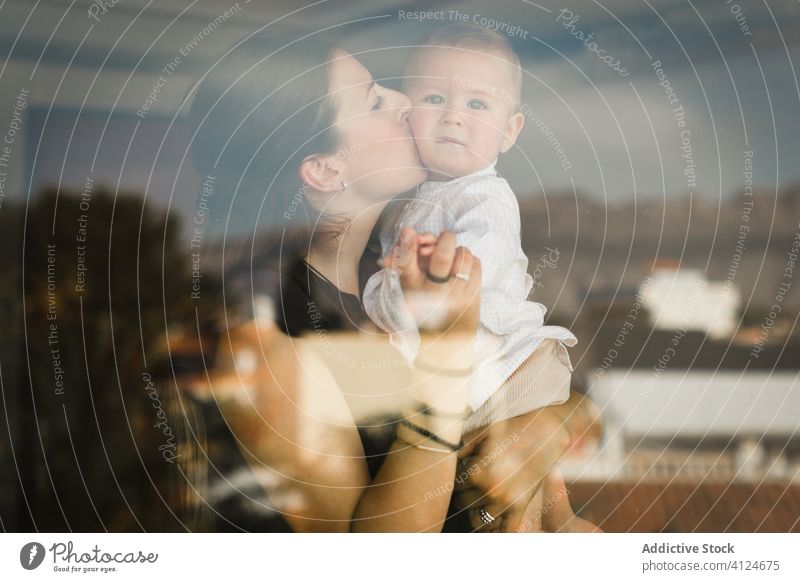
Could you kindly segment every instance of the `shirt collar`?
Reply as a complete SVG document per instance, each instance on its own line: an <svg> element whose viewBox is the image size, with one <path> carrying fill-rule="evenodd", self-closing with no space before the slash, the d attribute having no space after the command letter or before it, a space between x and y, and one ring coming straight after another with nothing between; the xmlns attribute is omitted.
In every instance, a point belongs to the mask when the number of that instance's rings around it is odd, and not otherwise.
<svg viewBox="0 0 800 582"><path fill-rule="evenodd" d="M467 175L447 181L426 181L419 185L417 189L418 196L434 192L445 186L454 185L461 183L465 183L476 178L495 176L497 175L496 169L497 159L485 167Z"/></svg>

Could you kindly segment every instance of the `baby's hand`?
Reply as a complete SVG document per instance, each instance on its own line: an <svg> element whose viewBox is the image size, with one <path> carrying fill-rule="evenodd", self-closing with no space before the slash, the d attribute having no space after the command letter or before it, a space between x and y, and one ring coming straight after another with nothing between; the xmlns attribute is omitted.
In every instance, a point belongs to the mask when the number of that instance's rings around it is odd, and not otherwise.
<svg viewBox="0 0 800 582"><path fill-rule="evenodd" d="M430 257L435 247L438 237L429 232L417 235L418 253L419 257Z"/></svg>
<svg viewBox="0 0 800 582"><path fill-rule="evenodd" d="M413 229L409 228L403 230L401 237L390 251L388 255L380 259L379 264L381 267L394 269L401 273L403 269L408 264L411 258L410 254L415 251L417 265L422 272L427 272L430 260L439 237L430 233L417 234Z"/></svg>
<svg viewBox="0 0 800 582"><path fill-rule="evenodd" d="M380 260L380 264L385 268L391 269L395 271L401 276L401 280L406 280L410 278L419 279L420 284L424 278L424 272L420 272L419 266L417 261L418 250L417 233L411 228L405 228L401 233L400 237L387 255Z"/></svg>

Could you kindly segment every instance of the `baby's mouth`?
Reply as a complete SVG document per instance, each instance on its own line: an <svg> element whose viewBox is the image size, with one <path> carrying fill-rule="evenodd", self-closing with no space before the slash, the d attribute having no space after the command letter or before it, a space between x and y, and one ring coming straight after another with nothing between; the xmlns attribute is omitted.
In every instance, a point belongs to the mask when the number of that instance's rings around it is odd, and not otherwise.
<svg viewBox="0 0 800 582"><path fill-rule="evenodd" d="M458 146L465 147L465 144L461 141L455 138L449 137L444 137L437 139L437 143L457 145Z"/></svg>

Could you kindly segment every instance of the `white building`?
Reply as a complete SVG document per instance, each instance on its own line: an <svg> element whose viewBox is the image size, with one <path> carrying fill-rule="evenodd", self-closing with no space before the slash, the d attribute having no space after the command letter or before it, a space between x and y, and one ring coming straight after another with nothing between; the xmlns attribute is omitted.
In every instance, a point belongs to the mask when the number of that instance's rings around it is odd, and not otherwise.
<svg viewBox="0 0 800 582"><path fill-rule="evenodd" d="M681 329L706 333L713 339L731 338L737 328L741 299L739 290L730 283L709 282L702 271L694 269L680 269L663 266L655 269L639 288L639 296L649 313L651 325L656 329L670 330Z"/></svg>
<svg viewBox="0 0 800 582"><path fill-rule="evenodd" d="M680 479L795 480L800 478L797 460L788 458L787 446L796 446L800 433L800 372L793 370L659 370L652 368L614 368L593 379L590 393L594 402L602 408L606 431L600 449L591 457L566 462L565 473L572 479ZM708 446L709 442L723 444L718 447ZM765 449L764 443L773 443Z"/></svg>

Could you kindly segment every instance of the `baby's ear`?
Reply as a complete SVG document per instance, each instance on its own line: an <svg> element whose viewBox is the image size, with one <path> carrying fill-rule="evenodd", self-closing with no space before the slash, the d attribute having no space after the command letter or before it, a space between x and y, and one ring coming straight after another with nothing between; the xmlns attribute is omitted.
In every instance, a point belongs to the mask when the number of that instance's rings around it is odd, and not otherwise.
<svg viewBox="0 0 800 582"><path fill-rule="evenodd" d="M524 125L525 117L521 112L515 112L509 119L504 134L500 149L501 153L505 153L514 145L521 130Z"/></svg>

